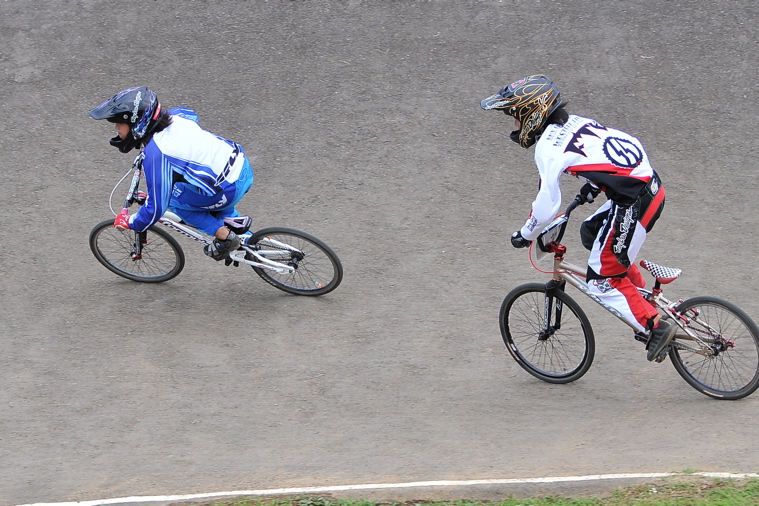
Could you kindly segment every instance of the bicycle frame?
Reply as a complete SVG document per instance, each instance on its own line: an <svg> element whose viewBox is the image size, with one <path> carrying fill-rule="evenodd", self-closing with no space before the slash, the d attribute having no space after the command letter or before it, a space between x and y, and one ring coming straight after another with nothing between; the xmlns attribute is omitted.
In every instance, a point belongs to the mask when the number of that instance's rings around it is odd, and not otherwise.
<svg viewBox="0 0 759 506"><path fill-rule="evenodd" d="M555 244L556 249L554 258L553 281L557 283L557 287L561 285L562 281L566 282L573 286L615 316L634 329L636 328L628 321L624 317L619 311L605 303L602 299L590 292L585 281L585 270L579 266L566 261L564 255L566 251L566 246L559 244Z"/></svg>
<svg viewBox="0 0 759 506"><path fill-rule="evenodd" d="M271 260L266 256L275 256L283 254L285 250L289 252L299 253L299 251L286 244L267 237L258 242L257 246L264 244L268 244L277 248L276 250L265 250L242 244L239 249L229 254L230 259L236 262L244 263L253 267L272 270L280 274L285 274L295 272L295 267ZM204 234L199 233L195 229L180 223L180 218L175 214L168 210L157 222L164 226L196 241L208 245L212 244L212 239ZM248 255L252 255L256 260L247 259ZM290 258L289 253L286 257Z"/></svg>
<svg viewBox="0 0 759 506"><path fill-rule="evenodd" d="M285 254L289 261L293 261L291 253L303 254L298 249L266 236L255 245L242 244L239 249L229 254L230 259L235 262L244 263L255 268L271 270L281 274L287 274L296 271L294 266L272 260L268 257L275 257ZM212 245L212 238L187 225L181 223L181 218L171 211L167 211L157 222L162 225L181 234L205 245ZM141 196L138 191L139 182L142 174L142 161L145 155L141 152L135 159L132 166L133 170L133 177L121 213L127 213L130 206L136 202L141 205L145 201L145 197ZM146 241L145 232L135 232L135 249L132 254L133 259L140 258L142 245ZM269 245L275 248L271 250L261 249L262 245Z"/></svg>
<svg viewBox="0 0 759 506"><path fill-rule="evenodd" d="M560 242L567 224L569 216L573 209L583 203L576 198L567 208L564 214L557 218L546 230L556 229L553 240L545 245L540 242L537 246L544 253L552 253L554 257L553 263L552 280L546 285L549 293L553 290L563 290L566 282L574 287L633 329L638 340L647 341L647 336L639 332L634 324L627 319L619 311L605 303L601 298L590 292L585 279L586 269L565 260L567 248ZM706 356L714 355L714 350L711 345L718 343L731 343L723 338L720 333L704 322L700 320L698 314L687 315L677 311L676 306L684 301L673 302L664 297L661 283L657 278L653 290L638 288L642 296L655 307L671 317L673 321L678 323L679 330L674 338L680 341L695 341L700 346L696 349L690 348L680 342L673 342L673 346ZM692 317L708 330L709 336L699 336L691 327L683 327L679 322L688 322ZM548 326L550 319L551 304L546 304L545 324ZM557 325L560 326L561 309L559 305L556 309ZM534 241L530 248L535 248L538 241Z"/></svg>

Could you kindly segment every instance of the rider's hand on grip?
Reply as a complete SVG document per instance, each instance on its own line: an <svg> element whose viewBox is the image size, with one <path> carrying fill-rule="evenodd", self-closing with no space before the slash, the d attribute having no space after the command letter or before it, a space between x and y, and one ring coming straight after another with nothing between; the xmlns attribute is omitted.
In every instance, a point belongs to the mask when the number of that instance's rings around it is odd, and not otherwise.
<svg viewBox="0 0 759 506"><path fill-rule="evenodd" d="M523 238L520 231L516 231L511 237L511 243L513 247L518 248L524 248L530 245L531 241Z"/></svg>
<svg viewBox="0 0 759 506"><path fill-rule="evenodd" d="M599 194L601 190L597 186L589 182L581 187L579 195L581 197L582 203L592 203Z"/></svg>
<svg viewBox="0 0 759 506"><path fill-rule="evenodd" d="M114 227L120 230L125 230L130 229L129 222L129 215L126 213L119 213L114 220Z"/></svg>

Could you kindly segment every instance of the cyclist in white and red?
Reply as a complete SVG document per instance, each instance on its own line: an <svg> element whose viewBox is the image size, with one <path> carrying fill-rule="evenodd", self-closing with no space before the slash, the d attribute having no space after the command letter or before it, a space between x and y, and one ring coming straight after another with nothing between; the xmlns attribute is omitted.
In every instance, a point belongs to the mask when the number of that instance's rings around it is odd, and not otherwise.
<svg viewBox="0 0 759 506"><path fill-rule="evenodd" d="M145 231L156 223L167 210L174 212L185 222L214 237L214 242L203 249L206 254L218 261L224 259L229 266L229 253L239 248L241 241L237 234L246 231L250 225L250 217L240 216L235 207L252 186L254 177L252 168L240 145L203 129L199 125L197 115L191 109L177 108L164 111L154 91L144 86L123 90L87 113L93 118L114 123L117 134L109 142L125 154L135 148L141 149L144 156L142 163L143 177L146 182L147 198L143 206L134 215L118 214L113 225L122 230L127 229Z"/></svg>
<svg viewBox="0 0 759 506"><path fill-rule="evenodd" d="M647 357L650 362L664 355L677 329L676 325L660 319L658 311L642 297L636 287L646 284L634 261L647 236L657 220L664 206L665 192L659 177L652 167L640 141L627 133L606 127L591 119L567 114L556 85L544 75L532 75L516 81L481 102L482 110L500 110L514 118L517 129L509 137L526 149L535 144L535 160L540 178L540 187L529 217L523 227L512 235L511 242L514 247L521 248L528 246L552 220L561 208L560 176L565 173L584 179L586 183L580 190L581 199L591 200L603 191L608 200L580 226L583 245L590 250L587 273L587 283L590 291L619 312L641 332L648 332Z"/></svg>

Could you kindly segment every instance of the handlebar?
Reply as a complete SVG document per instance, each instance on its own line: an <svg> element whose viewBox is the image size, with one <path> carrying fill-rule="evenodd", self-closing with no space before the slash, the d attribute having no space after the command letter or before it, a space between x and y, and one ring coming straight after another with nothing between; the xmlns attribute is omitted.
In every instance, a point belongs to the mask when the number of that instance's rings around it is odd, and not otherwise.
<svg viewBox="0 0 759 506"><path fill-rule="evenodd" d="M570 203L567 207L564 214L568 218L573 210L577 207L586 203L587 202L592 202L592 200L588 200L584 198L578 194Z"/></svg>
<svg viewBox="0 0 759 506"><path fill-rule="evenodd" d="M565 212L556 217L539 235L536 240L539 251L544 254L554 251L554 249L560 242L563 237L570 215L575 208L589 201L590 200L579 194L568 204Z"/></svg>

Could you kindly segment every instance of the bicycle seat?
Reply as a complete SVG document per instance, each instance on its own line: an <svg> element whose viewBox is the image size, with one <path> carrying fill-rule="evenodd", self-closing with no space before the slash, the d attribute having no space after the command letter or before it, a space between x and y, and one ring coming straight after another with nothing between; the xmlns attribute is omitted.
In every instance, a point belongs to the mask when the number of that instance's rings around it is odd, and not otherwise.
<svg viewBox="0 0 759 506"><path fill-rule="evenodd" d="M640 266L647 270L654 276L656 280L662 284L667 284L672 282L682 274L682 269L671 268L659 265L645 260L640 260Z"/></svg>

